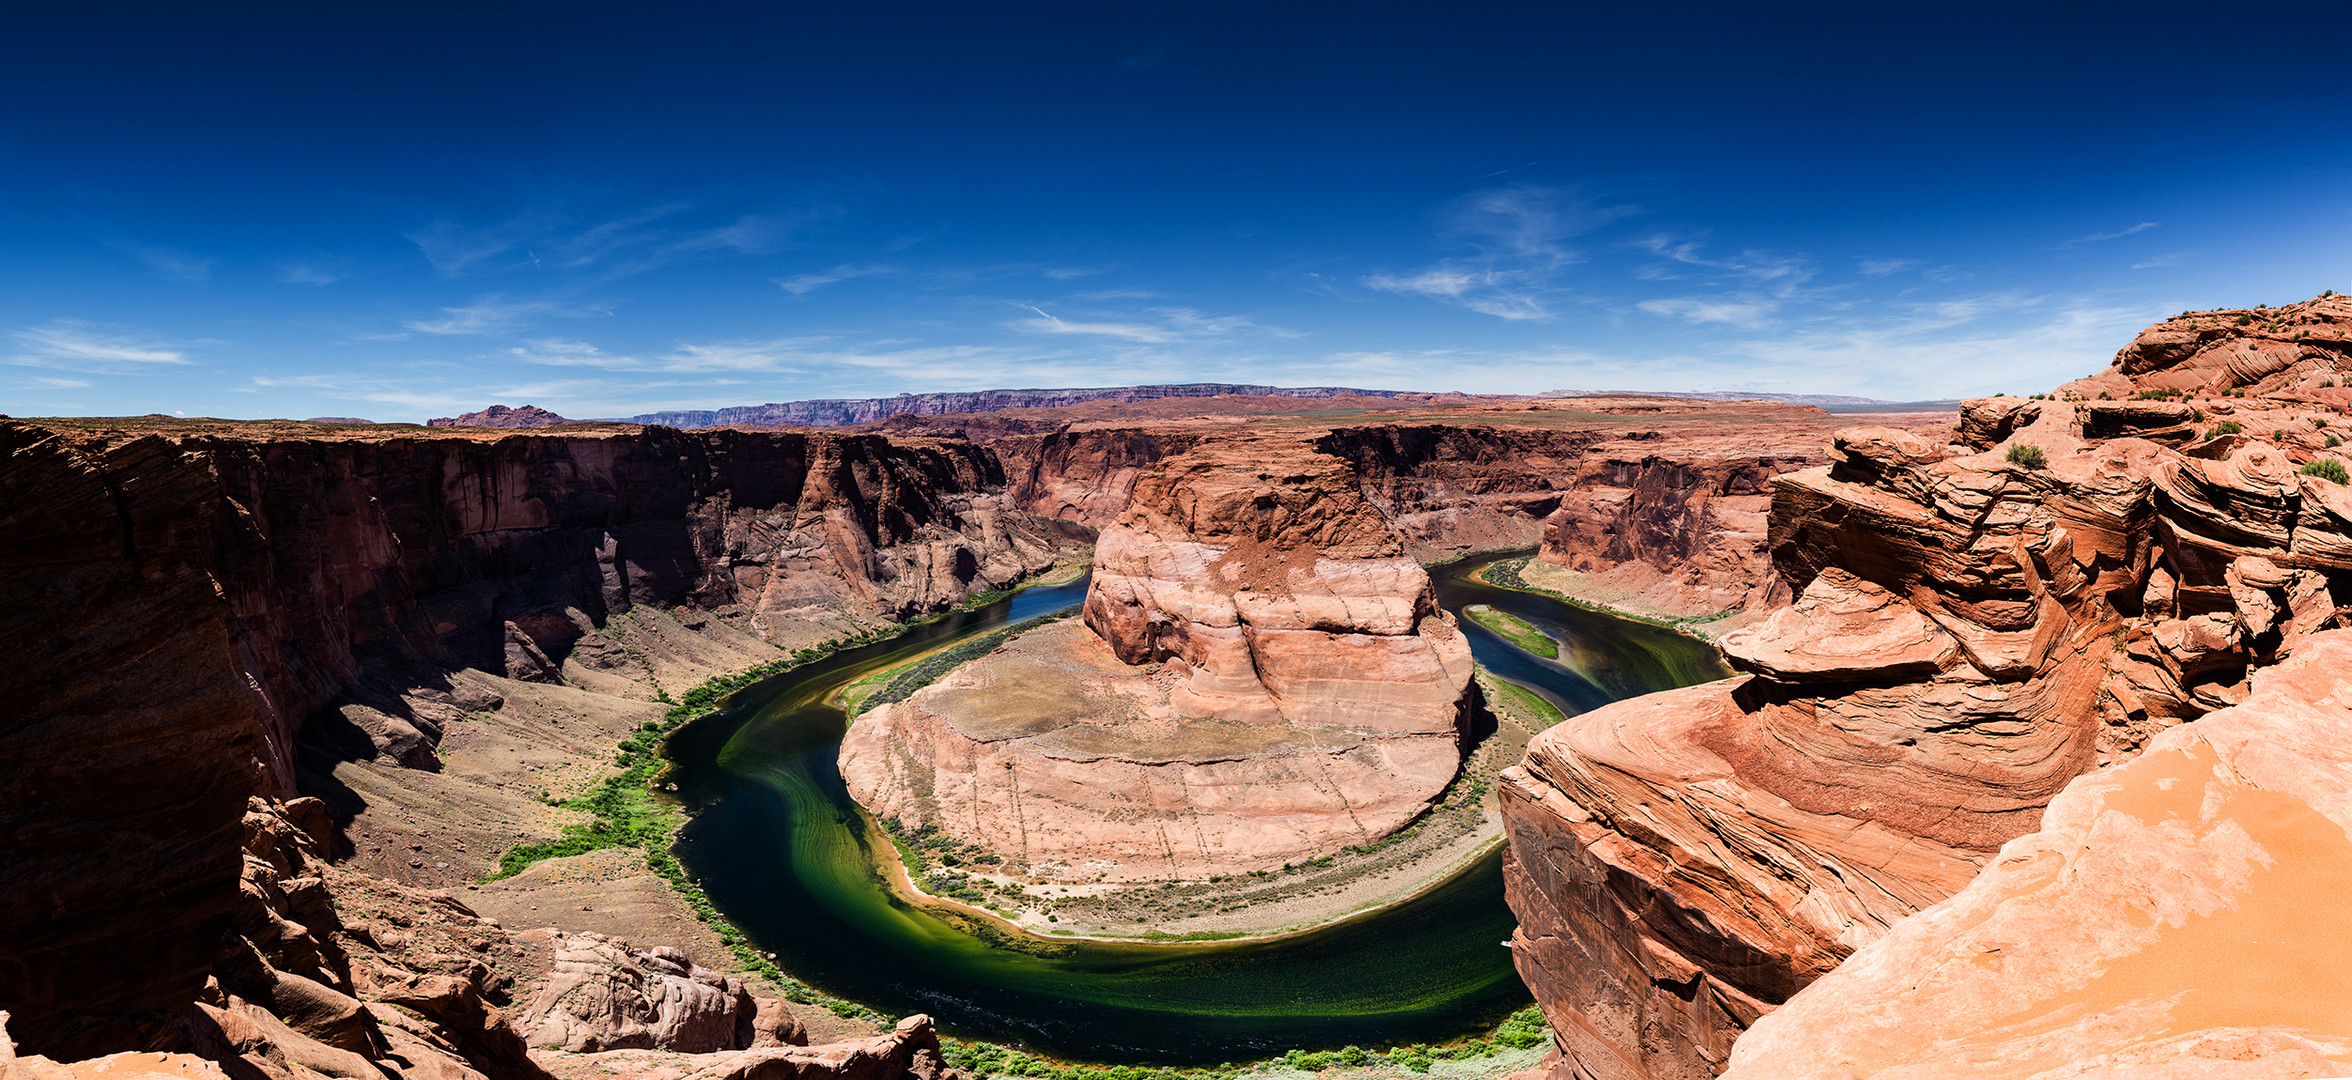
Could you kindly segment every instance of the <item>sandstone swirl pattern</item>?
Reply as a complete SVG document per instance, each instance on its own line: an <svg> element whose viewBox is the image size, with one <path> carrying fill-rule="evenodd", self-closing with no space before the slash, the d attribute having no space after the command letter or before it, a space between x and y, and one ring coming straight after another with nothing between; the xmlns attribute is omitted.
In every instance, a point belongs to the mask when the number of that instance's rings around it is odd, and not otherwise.
<svg viewBox="0 0 2352 1080"><path fill-rule="evenodd" d="M857 720L840 754L850 793L876 814L982 844L1040 874L1084 878L1200 876L1267 868L1386 835L1410 821L1444 790L1458 768L1471 666L1468 643L1344 462L1286 439L1232 441L1171 457L1137 483L1130 505L1102 535L1083 626L1043 630L909 698Z"/></svg>

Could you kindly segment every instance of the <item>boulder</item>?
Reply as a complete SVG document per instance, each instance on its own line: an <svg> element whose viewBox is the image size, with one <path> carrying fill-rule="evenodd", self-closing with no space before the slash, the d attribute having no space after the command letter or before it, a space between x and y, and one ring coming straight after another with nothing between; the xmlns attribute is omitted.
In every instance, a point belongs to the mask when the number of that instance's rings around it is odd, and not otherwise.
<svg viewBox="0 0 2352 1080"><path fill-rule="evenodd" d="M555 966L548 983L525 1006L519 1024L531 1046L574 1052L657 1048L692 1054L750 1048L761 1035L762 1007L738 980L690 963L684 955L669 946L640 950L596 933L566 934L555 943ZM778 1039L795 1027L779 1002L767 1006L767 1038Z"/></svg>
<svg viewBox="0 0 2352 1080"><path fill-rule="evenodd" d="M1808 584L1796 603L1773 614L1768 620L1725 636L1722 646L1727 660L1737 669L1760 673L1782 682L1902 681L1935 674L1951 666L1960 656L1960 644L1935 622L1887 590L1838 568L1827 569Z"/></svg>

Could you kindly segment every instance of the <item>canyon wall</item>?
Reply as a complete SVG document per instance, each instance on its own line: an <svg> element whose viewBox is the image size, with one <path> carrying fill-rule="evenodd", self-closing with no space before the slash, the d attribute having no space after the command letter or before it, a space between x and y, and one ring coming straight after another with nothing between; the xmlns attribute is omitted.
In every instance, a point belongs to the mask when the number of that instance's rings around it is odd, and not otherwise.
<svg viewBox="0 0 2352 1080"><path fill-rule="evenodd" d="M430 771L445 726L498 701L445 674L466 667L551 684L617 658L600 625L633 606L691 608L788 647L947 605L1052 565L1060 542L1053 531L1006 506L994 457L970 444L867 436L649 430L548 436L347 434L295 438L262 425L160 424L161 432L0 421L0 636L14 662L0 683L13 708L1 732L0 978L16 1037L28 1051L69 1058L153 1044L217 974L238 907L249 798L292 795L314 760L297 753L297 737L310 719L371 718L360 749Z"/></svg>
<svg viewBox="0 0 2352 1080"><path fill-rule="evenodd" d="M2292 656L2352 600L2351 489L2296 469L2333 453L2326 425L2338 416L2326 387L2265 397L2151 394L2117 373L2140 362L2146 334L2109 371L2045 399L1997 398L1966 402L1951 445L1884 427L1839 432L1834 464L1773 478L1768 540L1777 572L1797 602L1723 640L1739 678L1596 709L1542 734L1501 789L1512 839L1506 886L1522 921L1514 956L1556 1030L1552 1077L1705 1077L1723 1070L1739 1033L1908 916L1962 889L2003 844L2041 827L2043 807L2076 776L2131 757L2168 728L2246 699L2249 672ZM2279 377L2294 363L2258 374L2212 365L2232 378ZM2208 339L2190 358L2231 350Z"/></svg>
<svg viewBox="0 0 2352 1080"><path fill-rule="evenodd" d="M1412 555L1427 564L1481 551L1540 547L1540 560L1576 574L1545 583L1646 614L1686 618L1765 612L1788 601L1787 587L1771 568L1766 522L1772 475L1831 462L1833 418L1814 408L1749 402L1726 405L1634 397L1533 404L1463 406L1449 420L1414 418L1300 431L1298 438L1355 466L1366 499L1382 513ZM1233 438L1232 425L1090 421L1038 432L999 427L1027 422L1021 414L1004 414L985 429L966 423L954 429L984 438L1004 461L1010 492L1024 509L1101 528L1124 508L1136 481L1163 460L1198 444ZM1897 414L1892 422L1916 424L1922 417Z"/></svg>

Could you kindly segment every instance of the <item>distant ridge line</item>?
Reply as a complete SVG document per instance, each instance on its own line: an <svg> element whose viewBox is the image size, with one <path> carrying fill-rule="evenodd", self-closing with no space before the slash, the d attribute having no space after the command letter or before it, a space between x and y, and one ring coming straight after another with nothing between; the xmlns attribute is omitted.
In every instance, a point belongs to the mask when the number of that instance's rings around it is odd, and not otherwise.
<svg viewBox="0 0 2352 1080"><path fill-rule="evenodd" d="M1284 387L1242 384L1192 383L1092 388L1017 389L911 394L862 399L818 399L704 410L665 411L618 418L623 422L684 428L697 428L739 424L753 426L789 425L819 427L844 426L867 423L902 414L935 415L990 412L1015 408L1058 407L1105 400L1125 402L1232 395L1319 398L1342 396L1383 397L1416 396L1423 392L1335 387Z"/></svg>
<svg viewBox="0 0 2352 1080"><path fill-rule="evenodd" d="M1766 400L1792 404L1817 405L1894 405L1907 403L1873 398L1831 394L1801 394L1742 391L1721 391L1595 390L1549 390L1536 395L1543 398L1599 396L1638 396L1683 398L1715 401Z"/></svg>

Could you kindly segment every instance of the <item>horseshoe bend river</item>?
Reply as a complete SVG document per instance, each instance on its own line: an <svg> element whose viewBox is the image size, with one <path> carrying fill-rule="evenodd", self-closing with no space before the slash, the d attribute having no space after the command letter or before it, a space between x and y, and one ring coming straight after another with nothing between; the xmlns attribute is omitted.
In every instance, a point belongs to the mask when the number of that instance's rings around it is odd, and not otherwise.
<svg viewBox="0 0 2352 1080"><path fill-rule="evenodd" d="M1082 602L1084 578L1070 584L1032 587L985 607L911 628L899 637L837 654L745 688L723 709L681 728L667 743L680 796L696 814L682 831L676 854L720 909L787 972L827 992L894 1014L930 1012L948 1034L1021 1046L1053 1056L1093 1062L1201 1065L1248 1060L1298 1050L1440 1041L1479 1033L1530 1001L1504 946L1516 923L1503 898L1499 848L1412 898L1308 932L1262 941L1150 944L1008 936L940 915L893 892L876 864L896 853L875 850L861 809L847 796L835 762L847 718L825 699L850 682L944 644ZM1684 635L1473 579L1496 555L1431 568L1441 604L1458 615L1465 604L1484 603L1534 623L1562 643L1558 660L1534 658L1464 617L1474 656L1491 674L1531 689L1572 715L1621 698L1715 678L1724 671L1712 646Z"/></svg>

